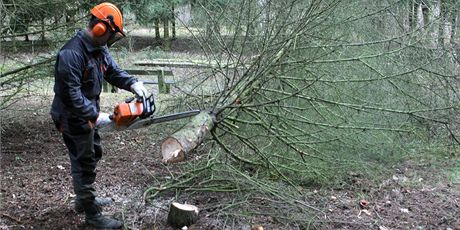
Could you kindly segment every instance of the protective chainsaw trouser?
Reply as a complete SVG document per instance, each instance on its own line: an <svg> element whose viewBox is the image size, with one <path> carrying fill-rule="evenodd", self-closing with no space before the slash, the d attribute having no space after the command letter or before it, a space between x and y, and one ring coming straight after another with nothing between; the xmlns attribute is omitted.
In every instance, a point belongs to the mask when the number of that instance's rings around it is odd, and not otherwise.
<svg viewBox="0 0 460 230"><path fill-rule="evenodd" d="M96 166L102 155L102 148L100 144L100 137L96 129L91 129L91 131L87 133L71 134L68 132L63 131L63 139L69 151L69 156L71 163L71 173L73 181L73 186L76 197L81 203L87 217L96 215L100 213L100 211L94 204L95 197L97 196L96 192L93 186L96 176Z"/></svg>

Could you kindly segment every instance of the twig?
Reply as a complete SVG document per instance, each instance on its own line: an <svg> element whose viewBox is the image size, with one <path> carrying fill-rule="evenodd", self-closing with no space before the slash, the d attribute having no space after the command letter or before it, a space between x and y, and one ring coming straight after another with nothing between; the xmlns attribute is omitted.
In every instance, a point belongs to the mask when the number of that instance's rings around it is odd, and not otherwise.
<svg viewBox="0 0 460 230"><path fill-rule="evenodd" d="M446 128L449 132L451 136L455 141L456 143L460 145L460 141L457 139L455 135L449 127L449 126L446 122L445 126Z"/></svg>
<svg viewBox="0 0 460 230"><path fill-rule="evenodd" d="M1 212L0 214L5 217L7 217L11 219L12 220L13 220L18 223L20 223L22 222L18 219L6 213Z"/></svg>
<svg viewBox="0 0 460 230"><path fill-rule="evenodd" d="M28 65L18 68L14 70L3 73L0 74L0 78L6 77L6 76L14 74L31 68L41 65L45 64L50 63L55 60L55 56L48 58L43 61ZM3 82L2 85L0 86L3 86Z"/></svg>

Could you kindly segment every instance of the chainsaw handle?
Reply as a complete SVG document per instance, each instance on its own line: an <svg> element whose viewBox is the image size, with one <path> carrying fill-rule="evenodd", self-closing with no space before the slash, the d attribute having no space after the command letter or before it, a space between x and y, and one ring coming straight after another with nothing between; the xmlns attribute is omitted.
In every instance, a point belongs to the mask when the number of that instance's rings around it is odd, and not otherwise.
<svg viewBox="0 0 460 230"><path fill-rule="evenodd" d="M141 115L140 114L140 118L146 118L150 116L155 112L156 108L154 102L153 94L148 97L143 96L141 99L141 100L143 107L143 111Z"/></svg>
<svg viewBox="0 0 460 230"><path fill-rule="evenodd" d="M133 101L135 98L136 97L130 97L125 99L125 103L129 103Z"/></svg>

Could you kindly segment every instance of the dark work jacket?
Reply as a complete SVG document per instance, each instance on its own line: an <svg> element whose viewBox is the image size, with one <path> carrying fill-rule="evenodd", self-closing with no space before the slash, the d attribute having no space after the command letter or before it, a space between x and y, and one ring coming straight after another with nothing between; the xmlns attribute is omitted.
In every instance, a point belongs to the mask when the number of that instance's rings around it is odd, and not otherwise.
<svg viewBox="0 0 460 230"><path fill-rule="evenodd" d="M95 122L99 113L99 97L102 90L102 83L104 79L111 84L123 89L130 91L130 86L138 80L121 70L108 51L107 46L99 47L93 45L90 37L83 32L85 31L79 31L76 35L64 45L58 53L55 65L55 79L54 92L55 94L51 110L51 117L61 131L66 131L72 134L77 134L89 132L92 128L89 121Z"/></svg>

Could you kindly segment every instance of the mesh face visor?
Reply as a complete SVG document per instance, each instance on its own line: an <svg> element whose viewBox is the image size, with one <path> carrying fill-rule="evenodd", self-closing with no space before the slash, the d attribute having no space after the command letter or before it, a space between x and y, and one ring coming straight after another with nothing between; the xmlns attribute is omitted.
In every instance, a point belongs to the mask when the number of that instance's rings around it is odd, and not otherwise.
<svg viewBox="0 0 460 230"><path fill-rule="evenodd" d="M112 33L112 34L108 40L107 42L107 46L109 47L113 45L116 42L120 40L125 37L125 33L114 23L113 18L111 15L107 18L109 19L109 24L113 25L109 27L113 28Z"/></svg>
<svg viewBox="0 0 460 230"><path fill-rule="evenodd" d="M116 42L120 40L125 37L125 34L123 32L119 31L120 32L113 32L111 36L110 37L107 42L107 46L110 47Z"/></svg>

